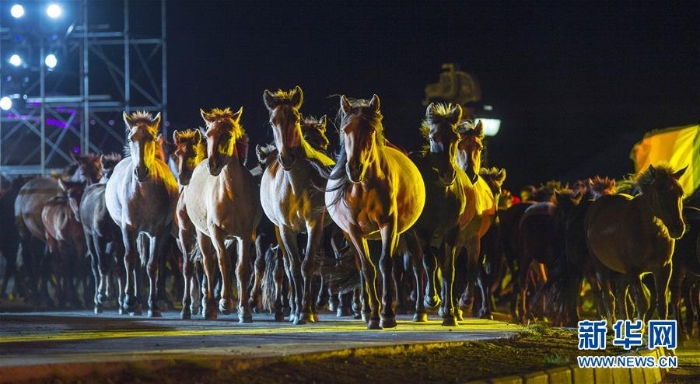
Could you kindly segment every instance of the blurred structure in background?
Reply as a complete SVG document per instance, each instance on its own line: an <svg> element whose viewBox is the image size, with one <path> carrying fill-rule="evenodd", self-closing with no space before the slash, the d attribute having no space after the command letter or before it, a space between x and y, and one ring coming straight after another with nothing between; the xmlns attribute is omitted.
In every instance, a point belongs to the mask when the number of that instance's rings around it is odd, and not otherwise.
<svg viewBox="0 0 700 384"><path fill-rule="evenodd" d="M73 161L71 156L100 152L122 152L125 136L121 115L123 111L147 110L161 112L167 130L167 97L165 0L156 1L102 0L71 0L55 1L33 0L0 1L0 181L3 186L16 175L46 175L61 169Z"/></svg>

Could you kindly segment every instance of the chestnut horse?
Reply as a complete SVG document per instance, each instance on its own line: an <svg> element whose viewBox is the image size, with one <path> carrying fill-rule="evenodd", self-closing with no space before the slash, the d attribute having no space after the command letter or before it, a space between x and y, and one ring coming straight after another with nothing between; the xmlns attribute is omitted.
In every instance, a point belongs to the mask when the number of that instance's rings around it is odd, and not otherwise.
<svg viewBox="0 0 700 384"><path fill-rule="evenodd" d="M197 264L202 262L198 260L197 235L195 227L188 215L184 199L194 170L206 157L206 146L201 131L197 129L189 129L184 131L174 131L173 140L175 147L173 154L176 164L180 189L175 218L178 234L178 246L183 256L182 265L182 271L184 282L181 317L183 319L190 319L192 314L198 314L200 295L199 289L201 285L197 278L196 271Z"/></svg>
<svg viewBox="0 0 700 384"><path fill-rule="evenodd" d="M353 244L359 257L371 311L367 325L368 329L392 328L396 326L395 314L392 306L391 259L397 247L399 236L411 227L418 219L426 202L426 189L419 170L407 155L388 144L385 138L379 97L374 94L371 100L350 100L343 95L340 99L341 126L340 131L341 142L338 160L329 178L325 198L327 208L332 219L346 234ZM369 253L368 240L381 238L382 253L379 260L383 290L381 305L378 299L376 283L377 279L375 266Z"/></svg>
<svg viewBox="0 0 700 384"><path fill-rule="evenodd" d="M425 183L427 197L424 208L418 220L405 236L406 243L414 257L430 265L439 260L442 273L442 296L447 305L442 313L444 326L457 326L453 296L455 261L459 231L459 219L466 207L467 201L464 191L469 182L465 173L457 163L457 148L460 138L457 127L462 115L462 109L459 105L431 103L427 108L425 118L419 131L427 142L424 152L411 156L419 170ZM423 301L423 271L418 268L419 260L413 260L416 294L416 309L414 321L428 321ZM435 248L441 248L442 254L436 254Z"/></svg>
<svg viewBox="0 0 700 384"><path fill-rule="evenodd" d="M163 254L164 245L167 240L172 222L178 194L177 182L169 167L157 153L161 150L159 146L158 131L161 120L160 113L153 118L149 112L141 111L128 115L124 111L123 116L127 133L127 150L130 154L118 163L111 178L106 182L105 199L108 212L121 230L124 247L124 263L126 271L124 309L131 314L139 312L139 296L136 269L137 252L140 256L141 264L146 266L149 279L148 317L160 317L161 313L156 302L159 261Z"/></svg>
<svg viewBox="0 0 700 384"><path fill-rule="evenodd" d="M275 224L279 244L283 247L283 252L288 268L294 295L290 317L294 324L302 324L317 321L312 298L312 282L316 267L314 259L319 252L326 214L324 195L321 189L327 182L323 168L332 166L336 163L324 153L315 149L305 138L301 129L302 119L299 109L303 102L303 92L299 86L288 92L280 90L274 93L264 90L263 99L268 111L274 138L274 144L277 150L277 161L268 161L260 185L260 196L263 209L268 218ZM303 257L296 237L302 233L307 234L307 241Z"/></svg>
<svg viewBox="0 0 700 384"><path fill-rule="evenodd" d="M668 312L668 301L667 296L672 267L671 260L676 240L683 236L686 226L682 215L683 191L678 179L686 172L687 167L674 173L668 165L650 166L644 171L633 178L642 193L633 197L625 194L605 195L592 202L588 208L585 218L585 227L587 243L592 254L594 264L600 273L603 267L619 274L615 284L618 303L612 302L607 303L613 315L615 305L619 305L619 318L628 318L624 299L627 288L631 287L638 311L642 314L645 322L650 319L655 309L653 305L649 306L642 290L641 275L650 273L654 275L656 296L651 298L655 302L659 318L666 319ZM603 273L601 282L606 287L606 279L610 279L610 273ZM607 292L609 297L613 297L611 292Z"/></svg>
<svg viewBox="0 0 700 384"><path fill-rule="evenodd" d="M255 230L261 220L262 210L260 204L259 189L252 174L243 164L247 147L247 136L240 122L243 109L233 113L229 108L223 109L215 108L209 112L199 110L206 124L207 160L200 162L193 171L190 183L184 195L184 200L188 216L197 230L197 242L202 253L204 270L207 281L203 312L206 319L216 319L218 315L214 294L216 279L215 260L217 260L222 281L221 294L218 309L224 314L230 313L233 308L230 268L231 261L226 251L225 241L236 240L237 256L236 272L238 295L238 314L239 322L253 322L247 291L250 278L250 256Z"/></svg>

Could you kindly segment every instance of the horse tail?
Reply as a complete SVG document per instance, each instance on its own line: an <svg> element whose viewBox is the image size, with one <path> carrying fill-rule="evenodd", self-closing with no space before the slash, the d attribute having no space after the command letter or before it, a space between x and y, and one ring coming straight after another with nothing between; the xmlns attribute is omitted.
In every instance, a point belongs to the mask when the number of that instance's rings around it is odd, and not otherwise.
<svg viewBox="0 0 700 384"><path fill-rule="evenodd" d="M334 187L325 189L326 192L337 192L329 205L335 205L345 198L345 194L346 188L350 181L345 170L347 162L347 155L343 146L342 148L341 146L335 167L330 172L328 176L328 180L337 180L338 184Z"/></svg>
<svg viewBox="0 0 700 384"><path fill-rule="evenodd" d="M355 249L350 244L346 244L341 248L337 249L335 258L331 259L322 254L317 256L317 262L319 266L317 272L321 276L324 282L333 294L342 294L352 292L361 286L360 273L356 261Z"/></svg>
<svg viewBox="0 0 700 384"><path fill-rule="evenodd" d="M276 296L275 274L277 266L280 251L278 244L270 247L263 254L265 265L263 276L261 283L261 294L262 308L269 311L274 311Z"/></svg>
<svg viewBox="0 0 700 384"><path fill-rule="evenodd" d="M149 259L150 250L149 243L151 240L146 241L146 235L140 233L137 237L137 247L140 255L141 267L146 267Z"/></svg>

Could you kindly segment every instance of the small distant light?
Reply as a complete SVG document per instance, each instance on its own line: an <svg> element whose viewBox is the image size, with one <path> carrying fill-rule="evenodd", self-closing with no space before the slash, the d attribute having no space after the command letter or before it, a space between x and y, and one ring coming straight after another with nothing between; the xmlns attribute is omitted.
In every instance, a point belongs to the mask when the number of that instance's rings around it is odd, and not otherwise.
<svg viewBox="0 0 700 384"><path fill-rule="evenodd" d="M108 122L109 127L110 126L114 126L115 125L115 121L112 119L111 118Z"/></svg>
<svg viewBox="0 0 700 384"><path fill-rule="evenodd" d="M485 136L495 136L499 132L500 128L501 120L492 118L478 118L482 123Z"/></svg>
<svg viewBox="0 0 700 384"><path fill-rule="evenodd" d="M18 54L14 54L10 57L9 62L10 64L17 67L18 65L19 67L22 63L22 60L20 56Z"/></svg>
<svg viewBox="0 0 700 384"><path fill-rule="evenodd" d="M57 4L53 3L55 4L51 4L47 7L46 12L49 17L53 19L55 19L61 16L62 12L62 11L61 7Z"/></svg>
<svg viewBox="0 0 700 384"><path fill-rule="evenodd" d="M46 56L45 61L46 66L50 69L52 69L56 67L57 63L57 59L55 55L54 54L50 54Z"/></svg>
<svg viewBox="0 0 700 384"><path fill-rule="evenodd" d="M25 12L24 8L21 4L16 4L11 7L10 12L12 17L16 18L20 18L24 16Z"/></svg>
<svg viewBox="0 0 700 384"><path fill-rule="evenodd" d="M9 97L5 96L5 97L0 98L0 109L7 111L8 110L12 108L12 101Z"/></svg>
<svg viewBox="0 0 700 384"><path fill-rule="evenodd" d="M491 111L493 110L493 106L491 105L484 105L483 108L483 110L487 111Z"/></svg>
<svg viewBox="0 0 700 384"><path fill-rule="evenodd" d="M73 153L78 154L80 151L80 147L74 147L73 149Z"/></svg>

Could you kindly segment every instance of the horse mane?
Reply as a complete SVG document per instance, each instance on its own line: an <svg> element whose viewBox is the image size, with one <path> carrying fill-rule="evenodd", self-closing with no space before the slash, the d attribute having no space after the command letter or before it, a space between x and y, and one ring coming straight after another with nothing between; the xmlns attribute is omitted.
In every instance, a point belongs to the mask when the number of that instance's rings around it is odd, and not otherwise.
<svg viewBox="0 0 700 384"><path fill-rule="evenodd" d="M660 179L673 179L674 172L672 168L669 164L665 163L661 163L653 167L654 171L650 170L653 168L651 166L647 168L644 172L634 175L633 178L636 182L642 192L643 193L649 189L654 182Z"/></svg>
<svg viewBox="0 0 700 384"><path fill-rule="evenodd" d="M193 143L196 138L196 134L199 132L202 138L199 144L191 146L193 149L197 158L206 158L206 147L204 143L204 135L199 128L194 129L188 129L181 131L177 131L177 137L180 142L187 143Z"/></svg>
<svg viewBox="0 0 700 384"><path fill-rule="evenodd" d="M589 179L589 183L591 192L595 198L603 195L610 194L615 194L616 184L615 180L608 177L601 178L598 174L594 178Z"/></svg>
<svg viewBox="0 0 700 384"><path fill-rule="evenodd" d="M130 117L132 124L144 123L149 124L153 123L153 117L151 113L147 111L143 110L144 111L136 111L131 114Z"/></svg>
<svg viewBox="0 0 700 384"><path fill-rule="evenodd" d="M482 140L485 136L482 129L479 133L476 129L477 125L474 121L466 119L468 120L462 120L458 125L458 133L462 136L467 135L474 136Z"/></svg>
<svg viewBox="0 0 700 384"><path fill-rule="evenodd" d="M242 124L235 124L234 113L229 106L223 109L214 108L206 114L215 122L227 122L231 127L237 126L241 133L236 137L234 137L236 149L238 154L239 160L242 165L246 165L249 145L249 138Z"/></svg>
<svg viewBox="0 0 700 384"><path fill-rule="evenodd" d="M329 139L326 135L325 130L321 131L318 127L320 124L320 119L312 116L307 116L302 119L301 125L302 133L305 140L315 149L319 151L325 152L330 143Z"/></svg>
<svg viewBox="0 0 700 384"><path fill-rule="evenodd" d="M377 134L376 142L377 141L378 146L383 147L387 141L384 136L384 127L382 123L383 117L381 110L376 111L376 112L370 109L370 104L371 100L348 98L347 99L355 113L360 115L371 123L374 123ZM349 115L344 115L341 108L339 109L336 116L337 126L342 127L346 122ZM342 149L342 143L344 142L343 135L339 135L340 137L341 151Z"/></svg>
<svg viewBox="0 0 700 384"><path fill-rule="evenodd" d="M274 98L277 105L289 105L293 104L292 101L294 95L296 91L296 89L288 90L290 91L285 91L281 89L279 89L276 91L271 93Z"/></svg>

